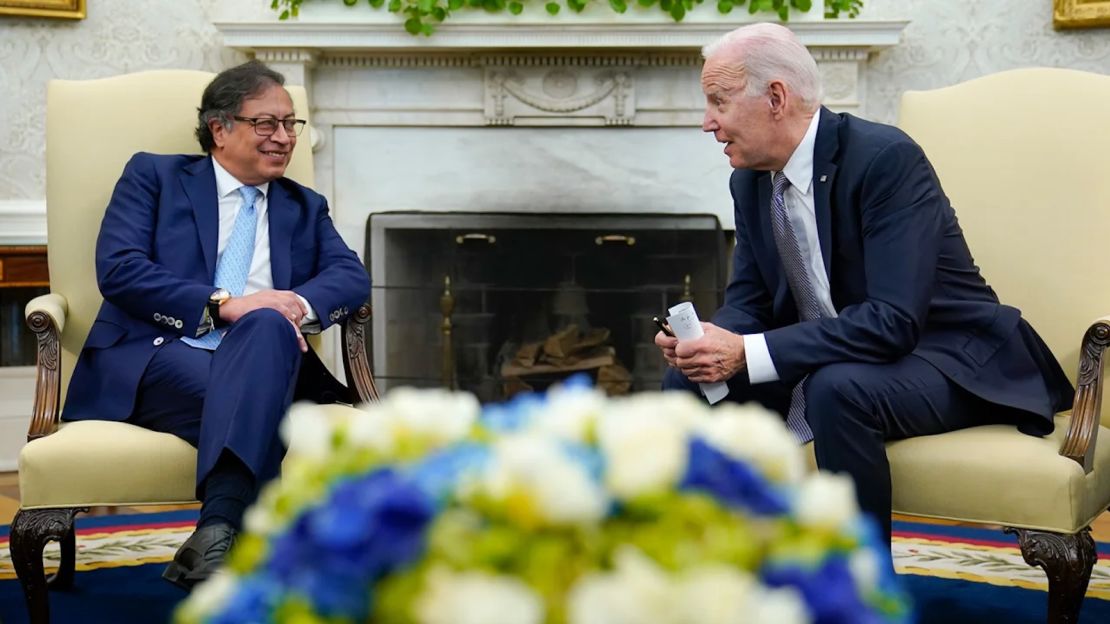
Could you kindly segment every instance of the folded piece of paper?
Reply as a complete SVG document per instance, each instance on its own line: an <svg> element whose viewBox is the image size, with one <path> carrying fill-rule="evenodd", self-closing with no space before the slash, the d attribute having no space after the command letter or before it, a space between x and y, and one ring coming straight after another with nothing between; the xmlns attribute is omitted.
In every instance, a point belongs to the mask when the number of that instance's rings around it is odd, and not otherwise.
<svg viewBox="0 0 1110 624"><path fill-rule="evenodd" d="M667 320L678 341L697 339L703 335L703 330L692 302L683 302L670 308ZM728 385L724 382L698 384L701 390L708 400L710 404L714 404L725 398L729 392Z"/></svg>

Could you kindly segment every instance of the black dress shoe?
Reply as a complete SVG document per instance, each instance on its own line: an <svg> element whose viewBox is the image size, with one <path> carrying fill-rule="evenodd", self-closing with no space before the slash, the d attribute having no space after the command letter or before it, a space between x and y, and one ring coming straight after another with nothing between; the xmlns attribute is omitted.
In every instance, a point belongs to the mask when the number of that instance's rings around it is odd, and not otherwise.
<svg viewBox="0 0 1110 624"><path fill-rule="evenodd" d="M163 574L163 578L186 590L191 590L193 586L205 580L215 572L222 564L227 552L233 543L237 531L230 525L225 523L215 523L197 529L182 545L175 554L173 560L167 567Z"/></svg>

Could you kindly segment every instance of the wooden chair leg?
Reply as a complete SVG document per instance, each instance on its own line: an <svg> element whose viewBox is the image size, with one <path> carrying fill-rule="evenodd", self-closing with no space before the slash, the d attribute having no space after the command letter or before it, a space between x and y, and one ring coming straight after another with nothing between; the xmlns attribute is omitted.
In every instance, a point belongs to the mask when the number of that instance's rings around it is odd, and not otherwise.
<svg viewBox="0 0 1110 624"><path fill-rule="evenodd" d="M81 509L60 509L19 510L12 522L10 534L10 550L14 567L23 589L31 624L49 624L48 586L69 587L73 582L75 559L74 517ZM46 544L51 541L59 541L61 546L61 560L58 572L48 579L45 574L42 555Z"/></svg>
<svg viewBox="0 0 1110 624"><path fill-rule="evenodd" d="M1017 535L1024 559L1029 565L1043 567L1049 580L1049 594L1047 623L1052 624L1078 624L1080 610L1091 576L1096 557L1096 548L1088 526L1074 535L1006 527L1005 532Z"/></svg>

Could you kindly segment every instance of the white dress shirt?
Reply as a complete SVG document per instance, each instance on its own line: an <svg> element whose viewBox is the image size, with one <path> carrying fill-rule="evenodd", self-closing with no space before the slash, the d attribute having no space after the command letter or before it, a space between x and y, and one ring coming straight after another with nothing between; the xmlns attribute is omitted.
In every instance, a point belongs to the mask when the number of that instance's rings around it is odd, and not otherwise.
<svg viewBox="0 0 1110 624"><path fill-rule="evenodd" d="M784 202L792 227L798 238L798 244L802 257L806 259L807 273L820 306L828 318L838 316L832 303L829 281L826 273L817 229L813 187L813 164L815 140L820 115L818 111L813 117L805 134L781 172L774 175L785 175L790 184L784 194ZM751 385L779 380L779 375L768 349L765 336L761 333L744 335L748 375Z"/></svg>
<svg viewBox="0 0 1110 624"><path fill-rule="evenodd" d="M254 249L251 266L243 295L249 295L263 290L274 289L270 259L269 226L267 215L269 182L255 186L261 192L255 204L257 217ZM242 201L238 189L245 185L232 176L213 156L212 161L214 170L217 190L219 218L217 258L217 266L231 235ZM318 318L315 311L306 299L297 295L307 312L301 323L302 326L317 322Z"/></svg>

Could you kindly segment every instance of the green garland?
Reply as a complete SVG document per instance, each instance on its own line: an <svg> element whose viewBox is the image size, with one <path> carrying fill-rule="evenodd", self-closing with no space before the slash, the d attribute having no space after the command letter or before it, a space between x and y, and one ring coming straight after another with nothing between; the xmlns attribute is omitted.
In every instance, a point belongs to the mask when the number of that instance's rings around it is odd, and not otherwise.
<svg viewBox="0 0 1110 624"><path fill-rule="evenodd" d="M385 7L388 11L406 16L403 28L411 34L431 35L435 29L435 25L444 22L456 9L483 10L492 13L507 11L517 16L523 11L525 2L540 0L366 0L373 9ZM776 13L779 19L787 21L791 10L810 12L814 0L717 0L717 8L720 13L727 14L746 3L749 14L763 12ZM644 7L655 6L678 22L697 5L702 4L704 0L631 0ZM856 17L862 7L863 0L824 0L826 18L838 18L843 13L852 18ZM273 0L271 6L273 10L280 11L279 19L285 20L291 17L297 17L303 0ZM568 9L577 13L582 11L591 0L562 0ZM612 10L618 13L625 13L629 5L629 0L606 0ZM552 15L558 14L563 7L556 0L546 0L544 6L546 11ZM348 6L355 6L360 0L341 0Z"/></svg>

